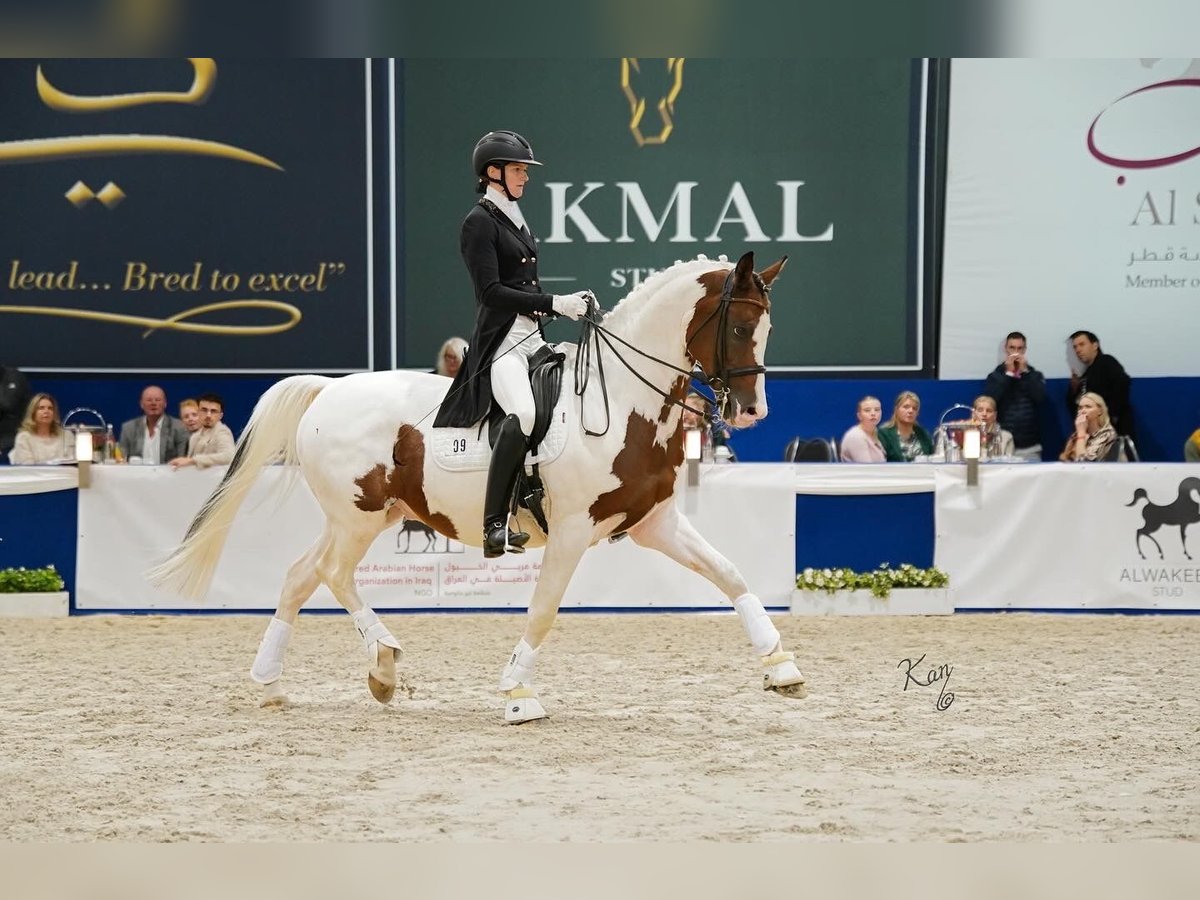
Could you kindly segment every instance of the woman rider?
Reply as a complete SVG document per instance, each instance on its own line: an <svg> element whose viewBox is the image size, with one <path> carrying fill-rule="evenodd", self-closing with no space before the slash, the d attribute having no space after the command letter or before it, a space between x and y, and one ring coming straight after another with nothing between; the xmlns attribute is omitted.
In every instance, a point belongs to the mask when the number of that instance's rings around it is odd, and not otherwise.
<svg viewBox="0 0 1200 900"><path fill-rule="evenodd" d="M505 416L495 431L484 506L484 555L489 558L522 551L529 536L522 532L508 533L509 501L527 450L536 410L529 380L529 358L543 343L542 320L553 313L577 320L587 312L591 296L588 291L558 296L541 292L537 272L537 245L517 204L529 178L529 166L539 166L528 141L511 130L485 133L474 148L472 163L477 179L477 192L484 195L466 216L461 229L460 249L474 286L477 309L474 331L461 366L435 420L434 427L472 427L489 415L493 401Z"/></svg>

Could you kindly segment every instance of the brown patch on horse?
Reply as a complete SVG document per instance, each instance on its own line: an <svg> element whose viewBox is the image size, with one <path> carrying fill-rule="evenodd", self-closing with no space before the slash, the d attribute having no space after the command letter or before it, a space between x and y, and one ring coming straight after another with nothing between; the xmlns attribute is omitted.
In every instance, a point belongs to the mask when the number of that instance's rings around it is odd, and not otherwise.
<svg viewBox="0 0 1200 900"><path fill-rule="evenodd" d="M452 521L445 514L431 512L423 488L423 477L425 448L423 435L409 424L399 427L392 454L394 465L390 472L384 464L378 464L354 482L361 493L354 503L359 509L368 512L378 512L387 508L389 499L404 504L418 519L437 531L457 540L457 531Z"/></svg>
<svg viewBox="0 0 1200 900"><path fill-rule="evenodd" d="M632 411L627 419L625 444L613 463L612 472L620 482L620 487L601 495L590 506L589 513L593 523L599 523L617 515L624 515L624 519L614 529L614 533L627 530L643 519L655 505L670 497L674 490L676 473L684 458L682 429L676 429L664 446L655 442L657 428L656 424Z"/></svg>
<svg viewBox="0 0 1200 900"><path fill-rule="evenodd" d="M665 399L659 413L658 419L659 423L666 423L671 413L676 407L675 403L670 401L677 401L682 402L686 393L686 386L689 379L682 375L677 377L668 392L668 399Z"/></svg>

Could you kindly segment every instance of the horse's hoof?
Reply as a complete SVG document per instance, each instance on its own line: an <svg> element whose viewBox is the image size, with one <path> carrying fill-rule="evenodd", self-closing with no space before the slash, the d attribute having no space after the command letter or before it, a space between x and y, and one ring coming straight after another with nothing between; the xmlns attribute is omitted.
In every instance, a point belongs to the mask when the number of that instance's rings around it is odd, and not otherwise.
<svg viewBox="0 0 1200 900"><path fill-rule="evenodd" d="M548 718L548 714L530 688L518 688L507 693L505 709L505 724L514 725Z"/></svg>
<svg viewBox="0 0 1200 900"><path fill-rule="evenodd" d="M288 700L279 681L264 685L263 693L260 703L260 708L282 708L288 705Z"/></svg>
<svg viewBox="0 0 1200 900"><path fill-rule="evenodd" d="M378 702L386 704L392 700L396 689L396 664L401 655L401 651L380 643L377 648L376 657L376 667L369 672L368 679L368 686L372 695Z"/></svg>
<svg viewBox="0 0 1200 900"><path fill-rule="evenodd" d="M395 692L395 682L389 685L382 682L376 678L373 674L368 674L368 687L373 697L379 702L385 704L389 703L393 699Z"/></svg>
<svg viewBox="0 0 1200 900"><path fill-rule="evenodd" d="M791 699L804 699L808 694L806 686L804 682L800 682L788 685L778 685L772 686L768 689L773 691L784 697Z"/></svg>

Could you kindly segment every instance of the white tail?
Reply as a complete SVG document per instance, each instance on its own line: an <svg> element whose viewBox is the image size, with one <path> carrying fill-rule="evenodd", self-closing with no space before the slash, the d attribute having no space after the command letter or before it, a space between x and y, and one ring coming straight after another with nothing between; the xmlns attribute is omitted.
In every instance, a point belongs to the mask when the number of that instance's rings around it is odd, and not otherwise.
<svg viewBox="0 0 1200 900"><path fill-rule="evenodd" d="M144 573L147 580L159 587L174 590L188 599L198 600L206 594L230 528L239 508L265 465L278 462L291 466L297 465L296 436L299 421L316 397L333 379L315 375L299 375L284 379L272 386L258 401L247 426L237 443L234 458L221 482L195 516L182 543L167 560Z"/></svg>

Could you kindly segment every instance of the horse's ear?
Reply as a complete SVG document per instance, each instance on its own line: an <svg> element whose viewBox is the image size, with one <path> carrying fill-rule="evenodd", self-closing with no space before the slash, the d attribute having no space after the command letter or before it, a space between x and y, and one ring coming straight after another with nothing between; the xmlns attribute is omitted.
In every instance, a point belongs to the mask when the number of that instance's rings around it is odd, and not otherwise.
<svg viewBox="0 0 1200 900"><path fill-rule="evenodd" d="M764 284L769 287L778 276L789 257L785 256L770 266L763 270L760 274Z"/></svg>
<svg viewBox="0 0 1200 900"><path fill-rule="evenodd" d="M739 260L735 268L734 283L740 285L750 285L752 282L752 277L754 270L754 255L753 251L747 251Z"/></svg>

